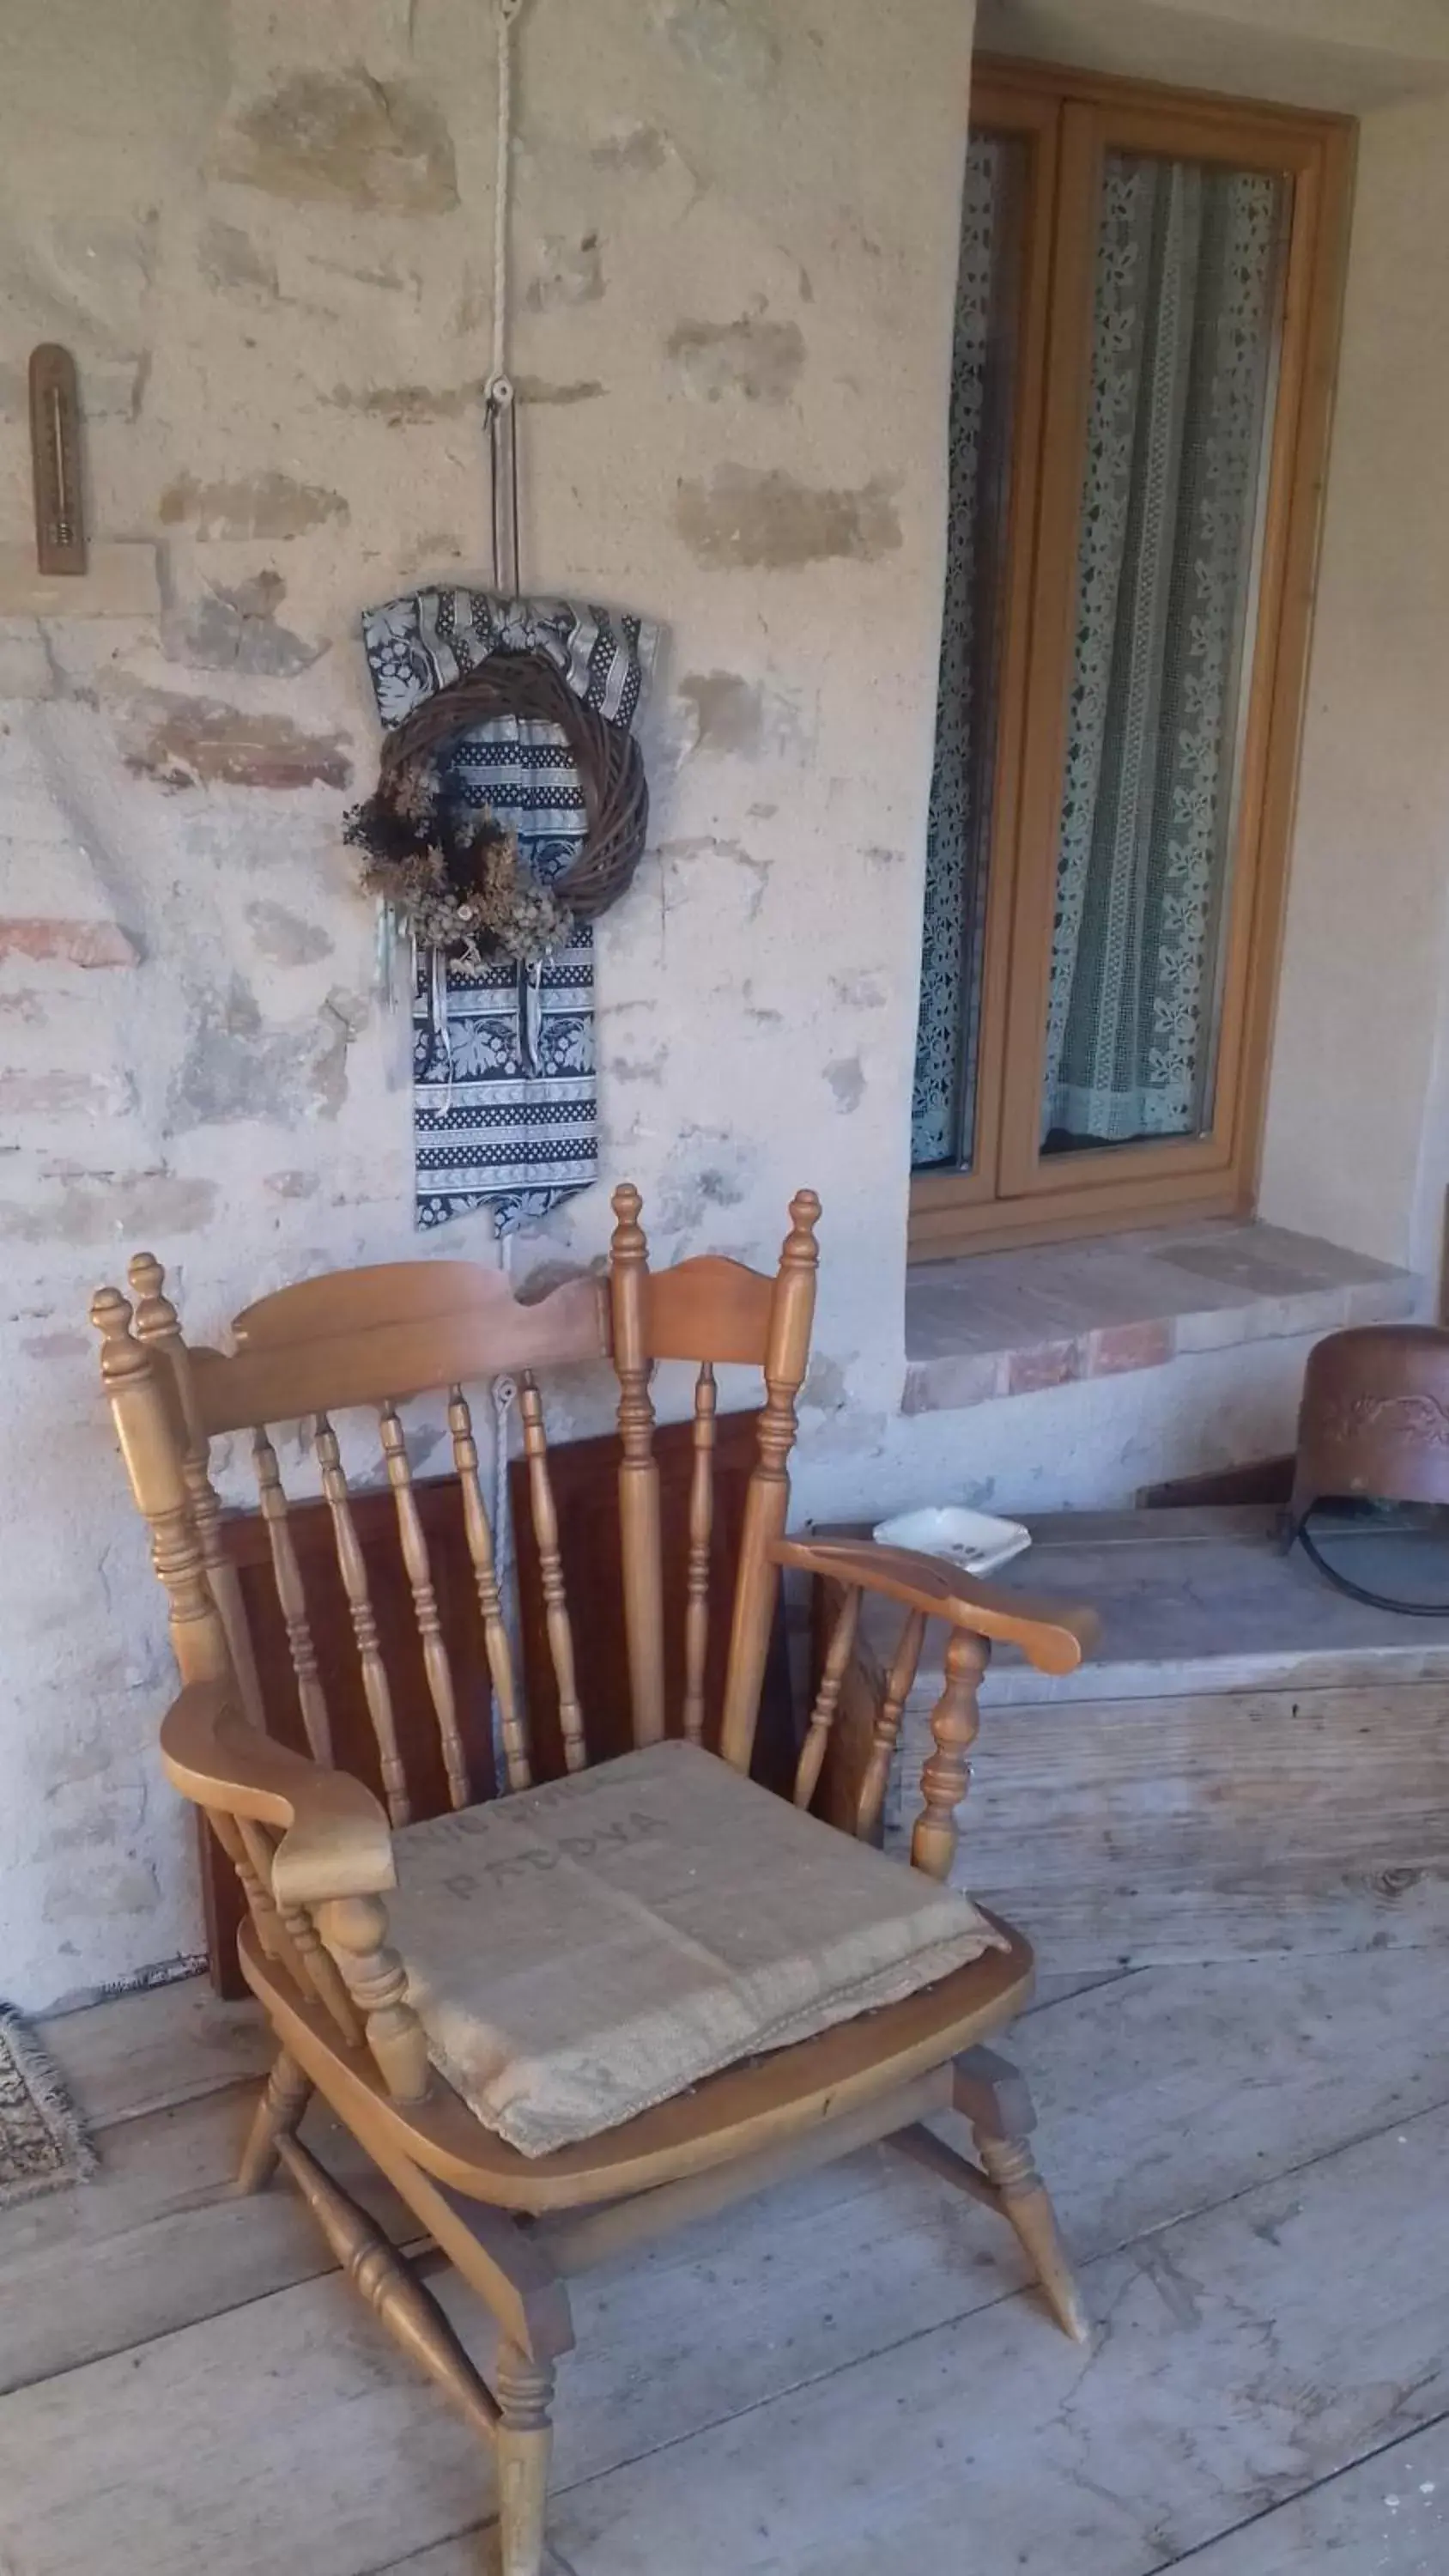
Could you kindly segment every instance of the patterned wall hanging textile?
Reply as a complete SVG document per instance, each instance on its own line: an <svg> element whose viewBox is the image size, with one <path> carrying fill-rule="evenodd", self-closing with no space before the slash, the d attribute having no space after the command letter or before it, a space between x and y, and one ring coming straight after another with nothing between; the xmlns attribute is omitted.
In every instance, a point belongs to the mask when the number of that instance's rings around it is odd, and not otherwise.
<svg viewBox="0 0 1449 2576"><path fill-rule="evenodd" d="M477 963L418 944L411 980L417 1224L428 1229L490 1204L499 1235L541 1215L595 1178L597 1163L592 923L575 918L563 942L532 963L494 954ZM363 619L364 644L381 721L388 730L497 654L543 655L582 704L627 733L634 724L656 647L657 629L636 617L560 600L503 599L462 588L428 588L370 610ZM445 799L457 815L488 811L516 841L521 865L542 887L556 886L580 857L589 821L578 764L562 726L532 717L500 715L467 730L443 753Z"/></svg>

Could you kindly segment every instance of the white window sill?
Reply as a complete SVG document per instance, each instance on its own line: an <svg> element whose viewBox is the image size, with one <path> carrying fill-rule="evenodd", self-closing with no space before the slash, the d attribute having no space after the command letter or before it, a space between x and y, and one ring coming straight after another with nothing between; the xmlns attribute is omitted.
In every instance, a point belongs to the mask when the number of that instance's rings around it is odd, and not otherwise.
<svg viewBox="0 0 1449 2576"><path fill-rule="evenodd" d="M1163 1365L1175 1357L1267 1338L1326 1333L1350 1324L1397 1320L1415 1313L1420 1286L1412 1274L1272 1225L1221 1221L923 1264L907 1271L905 1413L961 1408L1089 1378Z"/></svg>

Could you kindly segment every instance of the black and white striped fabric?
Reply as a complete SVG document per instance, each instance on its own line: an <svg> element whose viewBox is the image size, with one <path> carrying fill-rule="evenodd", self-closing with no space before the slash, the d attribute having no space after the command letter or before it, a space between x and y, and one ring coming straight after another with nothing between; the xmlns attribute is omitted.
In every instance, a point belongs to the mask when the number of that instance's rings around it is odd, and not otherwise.
<svg viewBox="0 0 1449 2576"><path fill-rule="evenodd" d="M592 927L580 925L566 944L533 969L493 960L479 973L453 961L418 959L412 1002L416 1224L425 1230L490 1204L499 1235L541 1215L597 1176ZM362 633L379 715L386 729L499 650L545 653L580 699L625 728L634 722L653 659L658 630L638 618L565 601L507 601L465 589L429 588L366 612ZM587 825L577 771L562 729L545 722L502 717L477 727L449 755L449 779L459 804L490 810L517 839L522 860L540 882L552 883L572 865Z"/></svg>

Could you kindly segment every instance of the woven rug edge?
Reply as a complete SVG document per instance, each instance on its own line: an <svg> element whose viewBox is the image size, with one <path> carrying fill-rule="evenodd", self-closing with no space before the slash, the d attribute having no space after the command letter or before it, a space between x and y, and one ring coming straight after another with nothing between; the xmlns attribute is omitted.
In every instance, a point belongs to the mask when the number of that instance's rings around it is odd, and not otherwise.
<svg viewBox="0 0 1449 2576"><path fill-rule="evenodd" d="M0 2001L0 2038L9 2050L36 2107L64 2162L55 2171L9 2182L0 2177L0 2208L6 2208L92 2177L99 2161L88 2131L62 2075L19 2011Z"/></svg>

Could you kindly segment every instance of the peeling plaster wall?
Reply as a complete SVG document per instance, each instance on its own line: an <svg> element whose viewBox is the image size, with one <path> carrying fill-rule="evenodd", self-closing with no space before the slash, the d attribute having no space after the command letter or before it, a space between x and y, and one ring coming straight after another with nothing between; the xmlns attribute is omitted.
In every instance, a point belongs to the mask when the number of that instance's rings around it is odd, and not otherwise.
<svg viewBox="0 0 1449 2576"><path fill-rule="evenodd" d="M1445 241L1449 239L1449 96L1376 109L1362 121L1354 224L1264 1162L1262 1206L1274 1219L1436 1275L1449 1170L1449 1108L1435 1062L1449 1044L1449 737L1442 703L1449 660L1449 512L1444 503L1443 426L1449 403L1449 337L1444 328Z"/></svg>
<svg viewBox="0 0 1449 2576"><path fill-rule="evenodd" d="M157 1594L97 1397L87 1298L142 1243L164 1259L194 1337L214 1336L246 1297L319 1266L409 1251L410 1105L371 996L372 926L337 825L377 743L356 636L359 609L420 575L483 576L487 519L478 393L489 364L494 76L490 13L461 0L52 0L7 13L0 104L0 545L24 546L31 526L23 367L36 340L70 344L84 383L93 534L159 547L160 615L0 621L0 1233L7 1470L0 1547L5 1685L0 1727L0 1989L34 2006L197 1945L189 1834L153 1752L171 1672ZM517 1275L601 1253L609 1183L636 1174L663 1255L709 1246L771 1258L791 1188L809 1179L829 1208L821 1348L842 1354L857 1428L878 1433L899 1402L905 1127L936 641L949 326L972 9L943 0L531 0L518 37L514 350L526 454L526 580L638 606L669 630L647 738L656 827L636 889L598 940L604 1184L518 1247ZM491 1258L486 1227L468 1223L426 1249Z"/></svg>
<svg viewBox="0 0 1449 2576"><path fill-rule="evenodd" d="M214 1338L244 1300L323 1266L409 1251L410 1132L398 1037L372 1003L372 928L337 827L377 743L355 631L359 609L419 576L483 577L487 518L478 411L490 340L493 53L488 13L468 0L55 0L7 15L0 124L0 549L29 537L24 360L44 337L75 348L85 392L93 532L158 551L155 616L0 620L0 1336L8 1471L0 1501L0 1989L33 2008L197 1946L190 1831L158 1771L154 1727L172 1680L158 1596L97 1396L87 1298L142 1243L160 1253L194 1338ZM598 935L603 1183L518 1245L521 1280L600 1257L611 1183L632 1173L662 1259L710 1247L769 1262L792 1187L809 1180L825 1200L823 1288L797 1489L799 1513L838 1516L953 1491L1007 1507L1123 1500L1138 1482L1282 1441L1303 1348L1279 1343L936 1417L900 1417L906 1132L939 606L950 314L972 6L955 0L531 0L519 35L514 367L522 398L528 584L622 601L663 620L669 638L646 728L654 835L634 892ZM604 1390L586 1387L554 1409L558 1431L599 1427ZM422 1248L490 1259L488 1229L474 1220ZM442 1436L424 1408L412 1445L422 1463Z"/></svg>

